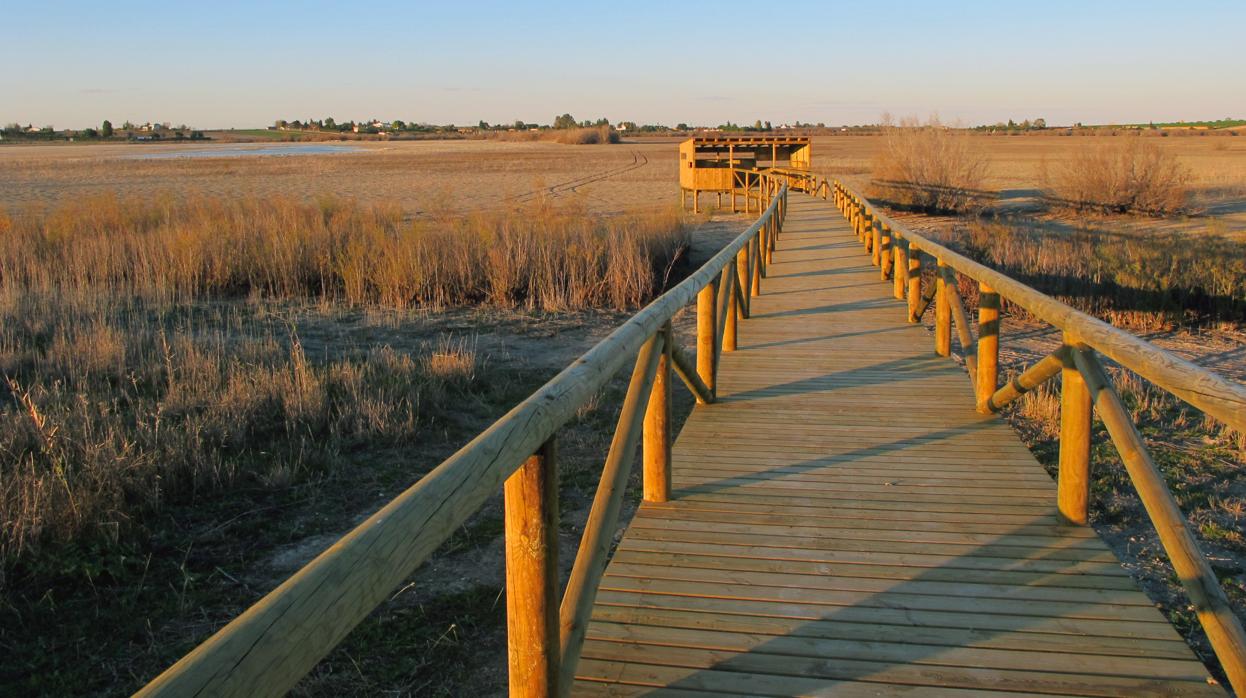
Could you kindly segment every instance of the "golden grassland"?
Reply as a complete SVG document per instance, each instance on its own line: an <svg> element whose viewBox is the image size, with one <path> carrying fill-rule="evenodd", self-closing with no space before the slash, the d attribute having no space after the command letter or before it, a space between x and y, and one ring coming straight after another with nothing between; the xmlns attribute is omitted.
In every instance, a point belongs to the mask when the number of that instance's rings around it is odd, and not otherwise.
<svg viewBox="0 0 1246 698"><path fill-rule="evenodd" d="M19 206L0 215L0 522L0 592L5 600L0 644L25 647L0 666L20 693L131 689L202 633L169 627L141 639L135 622L178 623L189 610L211 607L222 621L234 613L239 590L221 589L221 582L264 569L262 558L312 522L337 530L376 502L355 493L343 509L290 500L341 483L350 490L381 477L403 487L484 425L474 414L497 416L547 375L521 362L491 360L472 339L509 313L540 318L602 309L634 309L661 290L687 247L684 223L673 204L626 215L591 214L581 199L536 199L504 209L407 218L398 204L331 197L258 199L163 193L143 199L100 194L43 206ZM202 530L243 533L230 522L276 507L294 520L245 543L223 540L192 562L185 546L204 546ZM96 615L130 638L112 645L86 631L69 638L55 630L68 607ZM400 327L384 342L358 337L341 325L343 313L392 313ZM421 329L427 317L455 313L455 308L487 308L492 313L432 334ZM182 578L175 608L146 590ZM220 578L211 571L240 554L249 562ZM99 589L127 596L119 607L99 604ZM130 677L100 676L135 662L140 665ZM59 654L34 651L44 643L66 644ZM426 448L412 469L410 447L418 443Z"/></svg>
<svg viewBox="0 0 1246 698"><path fill-rule="evenodd" d="M228 485L239 472L261 467L260 478L281 479L304 470L317 452L351 434L391 440L411 433L423 414L440 412L443 378L472 371L456 369L463 351L440 351L416 360L382 347L357 359L316 366L306 360L296 335L283 342L253 332L226 309L204 322L201 304L242 299L258 304L303 301L324 305L378 305L396 308L478 305L546 311L637 307L660 290L686 243L675 209L616 218L588 215L581 206L539 201L512 211L404 222L397 207L380 203L365 205L328 198L310 204L289 200L164 199L154 203L100 196L0 219L0 373L8 377L0 469L0 554L8 560L47 538L67 542L89 530L115 529L170 493ZM254 444L279 444L284 433L289 447L272 449L280 462L259 466ZM201 316L191 324L169 318L187 314Z"/></svg>
<svg viewBox="0 0 1246 698"><path fill-rule="evenodd" d="M654 139L606 147L499 141L360 143L357 154L148 160L130 157L189 146L7 146L0 149L0 643L0 678L18 694L110 694L136 688L511 406L577 353L584 333L603 331L663 287L678 265L687 232L677 211L674 140ZM1243 308L1246 213L1246 137L1153 139L1188 171L1193 213L1165 217L1108 215L1029 205L972 216L906 216L961 249L1089 312L1133 328L1235 326ZM298 695L487 692L505 681L497 502L462 529L413 585L371 617L298 688ZM1129 374L1118 373L1126 398L1203 540L1233 565L1245 559L1240 435L1225 432ZM1101 433L1096 440L1096 521L1185 632L1197 636L1111 451ZM1116 138L972 136L965 158L982 162L977 184L1007 203L1027 200L1087 148ZM622 387L614 385L561 435L565 538L571 539L591 495ZM815 167L857 185L868 183L885 141L875 135L816 138ZM1045 388L1022 401L1009 417L1044 463L1053 463L1056 394ZM1242 607L1241 570L1225 569L1231 596Z"/></svg>
<svg viewBox="0 0 1246 698"><path fill-rule="evenodd" d="M142 159L146 155L227 148L231 150L274 147L270 144L23 146L0 147L0 208L30 203L45 205L67 198L104 193L127 197L167 191L245 198L280 196L309 199L327 192L350 200L395 202L410 216L422 216L431 208L470 210L495 208L513 199L524 200L553 186L563 194L581 194L593 212L615 213L670 204L677 192L674 182L677 153L666 143L628 143L606 147L566 145L548 142L508 142L500 140L471 141L416 141L342 144L358 150L338 154L279 157L180 158Z"/></svg>

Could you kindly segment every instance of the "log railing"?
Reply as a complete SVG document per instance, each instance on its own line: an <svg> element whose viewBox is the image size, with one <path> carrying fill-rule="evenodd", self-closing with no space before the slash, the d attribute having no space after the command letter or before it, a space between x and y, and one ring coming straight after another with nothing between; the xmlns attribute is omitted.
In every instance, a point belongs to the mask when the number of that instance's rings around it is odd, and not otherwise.
<svg viewBox="0 0 1246 698"><path fill-rule="evenodd" d="M895 223L872 203L842 183L826 181L813 189L814 195L835 201L884 279L893 278L895 298L908 298L909 322L918 323L932 299L935 305L935 351L944 357L950 354L952 331L955 326L980 412L993 413L1058 374L1062 375L1060 444L1056 506L1064 521L1080 526L1088 523L1092 414L1097 413L1106 427L1161 542L1237 695L1246 695L1246 635L1221 586L1097 355L1102 354L1238 432L1246 432L1246 388L1171 354L1135 336L1081 312ZM1063 347L1028 368L1001 388L998 384L999 317L1001 297L1063 331ZM978 333L975 341L958 290L957 272L979 283ZM921 271L934 265L934 283L923 293Z"/></svg>
<svg viewBox="0 0 1246 698"><path fill-rule="evenodd" d="M702 404L713 403L720 352L735 350L737 321L747 317L750 297L757 295L786 214L788 187L782 178L751 172L747 175L758 189L760 216L746 231L678 285L664 293L440 465L140 690L142 696L278 696L286 693L498 490L503 489L510 691L513 696L564 696L572 683L595 596L606 565L637 447L642 445L644 499L661 503L670 497L671 387L674 372ZM635 357L633 372L567 587L559 599L557 555L558 503L557 432L612 379L630 357ZM695 300L698 332L695 360L676 342L670 325L674 314Z"/></svg>

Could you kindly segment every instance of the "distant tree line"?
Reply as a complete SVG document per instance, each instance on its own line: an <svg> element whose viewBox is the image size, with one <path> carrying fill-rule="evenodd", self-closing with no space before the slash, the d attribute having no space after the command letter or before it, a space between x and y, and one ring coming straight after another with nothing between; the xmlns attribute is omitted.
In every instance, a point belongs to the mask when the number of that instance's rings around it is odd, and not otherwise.
<svg viewBox="0 0 1246 698"><path fill-rule="evenodd" d="M28 124L24 126L15 122L7 124L0 131L5 140L114 140L121 138L129 140L206 140L204 132L183 124L175 127L168 123L147 123L139 126L126 120L118 132L110 120L104 119L99 128L90 127L82 129L65 129L59 130L50 125L39 127Z"/></svg>
<svg viewBox="0 0 1246 698"><path fill-rule="evenodd" d="M981 131L1035 131L1047 129L1047 124L1045 118L1037 118L1032 120L1026 119L1019 123L1012 119L1005 122L1000 121L989 125L981 125L974 127L974 130Z"/></svg>

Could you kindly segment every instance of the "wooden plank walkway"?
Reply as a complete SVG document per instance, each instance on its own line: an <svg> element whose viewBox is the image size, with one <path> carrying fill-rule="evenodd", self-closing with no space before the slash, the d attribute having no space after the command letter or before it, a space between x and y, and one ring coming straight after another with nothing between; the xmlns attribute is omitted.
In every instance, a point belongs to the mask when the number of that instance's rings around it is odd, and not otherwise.
<svg viewBox="0 0 1246 698"><path fill-rule="evenodd" d="M1091 529L1062 526L1055 516L1055 484L1002 419L976 415L970 383L958 364L934 354L930 332L911 324L833 205L793 194L789 217L752 317L741 324L738 351L723 355L719 404L695 408L674 445L672 502L641 505L612 560L600 589L577 674L577 695L996 695L1169 696L1226 695L1208 682L1206 670Z"/></svg>

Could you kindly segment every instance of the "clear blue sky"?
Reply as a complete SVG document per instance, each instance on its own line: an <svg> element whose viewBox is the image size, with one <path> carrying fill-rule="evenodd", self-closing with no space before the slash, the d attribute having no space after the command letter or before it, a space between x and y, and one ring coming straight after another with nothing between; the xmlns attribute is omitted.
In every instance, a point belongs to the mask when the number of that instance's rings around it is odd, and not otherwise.
<svg viewBox="0 0 1246 698"><path fill-rule="evenodd" d="M779 122L873 123L885 112L972 123L1043 117L1051 124L1246 117L1246 69L1243 65L1246 0L1210 1L1191 6L1150 0L1057 2L787 2L763 12L757 2L474 3L320 2L115 3L5 0L0 31L0 121L75 128L98 124L100 120L168 121L206 127L267 125L276 118L399 119L440 123L551 121L556 114L664 123Z"/></svg>

